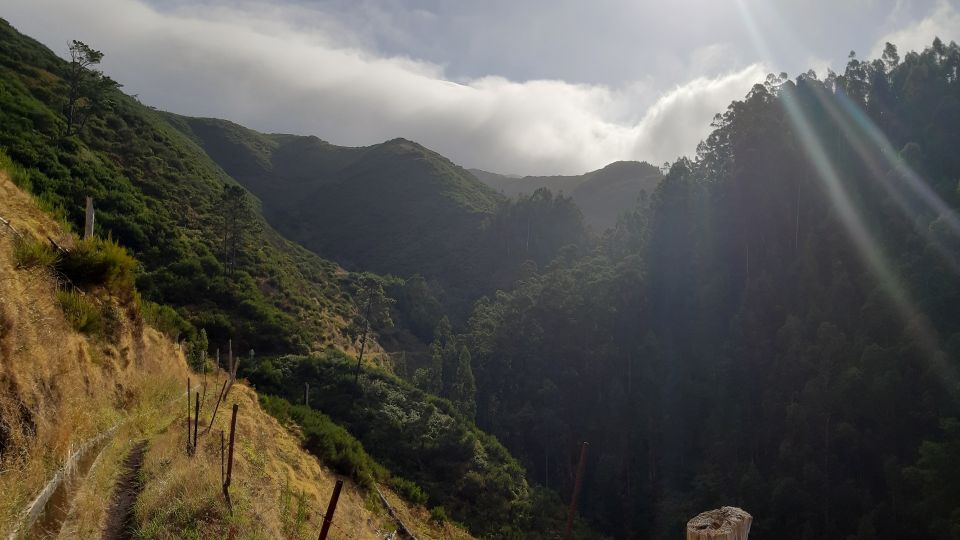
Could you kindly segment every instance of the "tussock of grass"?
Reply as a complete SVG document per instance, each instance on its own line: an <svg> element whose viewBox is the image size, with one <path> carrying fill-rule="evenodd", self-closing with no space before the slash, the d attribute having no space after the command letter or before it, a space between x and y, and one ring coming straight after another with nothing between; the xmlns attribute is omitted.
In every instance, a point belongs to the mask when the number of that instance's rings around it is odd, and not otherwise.
<svg viewBox="0 0 960 540"><path fill-rule="evenodd" d="M31 187L30 172L28 169L16 163L4 152L0 150L0 169L5 171L13 183L22 189L29 191Z"/></svg>
<svg viewBox="0 0 960 540"><path fill-rule="evenodd" d="M102 315L97 305L80 292L72 290L62 290L57 292L57 298L67 320L76 331L89 335L100 335L104 329L104 323Z"/></svg>
<svg viewBox="0 0 960 540"><path fill-rule="evenodd" d="M53 266L57 263L59 259L58 255L49 244L32 238L17 238L13 243L13 259L15 264L18 269L40 268L48 268Z"/></svg>

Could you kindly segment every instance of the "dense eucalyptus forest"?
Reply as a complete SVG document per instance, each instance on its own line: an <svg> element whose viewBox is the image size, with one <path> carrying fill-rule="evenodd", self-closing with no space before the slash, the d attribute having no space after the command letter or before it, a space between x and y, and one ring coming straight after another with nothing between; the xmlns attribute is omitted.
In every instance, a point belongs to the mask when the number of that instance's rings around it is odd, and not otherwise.
<svg viewBox="0 0 960 540"><path fill-rule="evenodd" d="M843 74L772 75L714 119L713 130L692 159L676 160L656 190L603 234L584 242L576 212L550 230L571 232L567 242L557 242L549 263L527 265L513 286L479 298L468 320L451 335L447 321L441 319L428 359L401 373L421 388L449 399L521 460L531 481L566 495L572 488L580 440L592 443L582 512L596 530L622 538L672 538L699 509L736 503L755 515L754 533L762 537L839 538L953 538L960 533L956 465L960 449L960 391L957 360L960 356L960 220L960 153L960 47L937 40L930 48L903 57L890 45L881 59L863 61L852 54ZM440 319L442 310L427 286L394 307L396 328L408 324L410 313ZM509 218L496 218L493 226L509 227Z"/></svg>
<svg viewBox="0 0 960 540"><path fill-rule="evenodd" d="M705 509L734 504L751 512L757 538L959 538L960 525L960 46L938 40L922 51L900 53L889 43L880 59L860 60L852 51L843 73L772 74L717 116L695 154L664 165L628 164L604 170L611 193L589 192L585 179L572 197L537 177L534 192L499 193L509 178L464 169L418 144L400 138L369 147L339 147L313 137L259 133L229 122L161 113L141 104L93 67L63 60L5 23L0 28L0 157L20 171L17 181L67 226L80 227L79 197L89 192L97 199L99 227L139 259L137 283L149 322L187 346L198 372L209 369L206 355L229 339L245 356L239 370L261 394L262 407L299 431L304 448L364 487L386 482L409 500L431 507L435 521L455 520L478 536L552 538L562 526L582 440L590 443L577 537L677 538L689 518ZM577 201L610 201L627 189L637 203L603 231L587 223ZM625 186L617 171L642 175L643 187ZM71 72L84 99L71 100ZM84 59L99 52L74 42Z"/></svg>

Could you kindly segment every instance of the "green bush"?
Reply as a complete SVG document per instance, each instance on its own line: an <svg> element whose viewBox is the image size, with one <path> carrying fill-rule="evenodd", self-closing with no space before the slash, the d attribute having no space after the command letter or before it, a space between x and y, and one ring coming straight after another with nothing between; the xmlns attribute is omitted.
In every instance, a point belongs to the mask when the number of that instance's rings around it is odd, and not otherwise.
<svg viewBox="0 0 960 540"><path fill-rule="evenodd" d="M139 310L144 322L148 325L161 332L176 341L181 335L188 334L192 328L189 322L184 319L178 312L169 306L159 304L149 301L145 301L140 298L139 294L135 294L135 303L139 304Z"/></svg>
<svg viewBox="0 0 960 540"><path fill-rule="evenodd" d="M23 269L36 267L41 268L51 267L57 263L58 259L58 255L50 245L44 242L31 238L17 238L13 243L13 259L17 268Z"/></svg>
<svg viewBox="0 0 960 540"><path fill-rule="evenodd" d="M390 482L392 486L400 496L410 502L421 505L426 504L428 498L419 485L412 481L399 477L393 477Z"/></svg>
<svg viewBox="0 0 960 540"><path fill-rule="evenodd" d="M81 241L65 256L61 260L57 267L64 276L74 285L82 287L102 287L112 294L124 299L132 300L138 263L125 249L110 238L105 239L93 237Z"/></svg>
<svg viewBox="0 0 960 540"><path fill-rule="evenodd" d="M90 299L78 291L70 290L60 290L57 294L58 301L68 321L75 330L90 335L98 335L102 333L104 328L104 322L100 310Z"/></svg>
<svg viewBox="0 0 960 540"><path fill-rule="evenodd" d="M437 506L430 509L431 520L438 523L443 523L449 520L449 518L445 510L442 506Z"/></svg>
<svg viewBox="0 0 960 540"><path fill-rule="evenodd" d="M303 435L303 445L310 453L316 456L340 473L350 476L360 485L368 489L372 488L376 482L385 480L389 477L388 471L366 453L362 444L343 428L335 423L327 415L301 405L294 405L282 398L265 395L260 395L260 403L266 411L284 423L294 422L300 427Z"/></svg>

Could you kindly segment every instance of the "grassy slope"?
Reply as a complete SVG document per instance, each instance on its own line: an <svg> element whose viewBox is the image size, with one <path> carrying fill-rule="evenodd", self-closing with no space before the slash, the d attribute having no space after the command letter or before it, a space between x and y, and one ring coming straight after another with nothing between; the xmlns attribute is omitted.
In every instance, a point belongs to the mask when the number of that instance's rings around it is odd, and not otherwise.
<svg viewBox="0 0 960 540"><path fill-rule="evenodd" d="M332 263L323 260L277 234L257 215L262 231L248 237L238 276L225 277L219 261L219 197L223 185L233 181L197 146L168 123L169 117L140 104L133 98L117 93L113 113L91 120L81 137L60 138L65 123L59 113L64 88L58 76L65 63L36 41L22 35L0 19L0 145L17 163L30 170L29 189L62 212L75 227L81 223L84 195L95 196L99 231L113 235L145 264L139 287L148 298L173 305L197 327L206 327L215 344L233 336L243 347L265 352L315 349L331 345L350 351L351 345L339 332L350 312L351 276Z"/></svg>
<svg viewBox="0 0 960 540"><path fill-rule="evenodd" d="M474 169L469 171L487 185L510 198L522 194L529 194L540 188L547 188L556 193L562 192L572 197L583 213L585 220L596 230L601 231L614 225L619 215L625 211L633 209L642 191L650 196L662 178L662 173L656 167L645 162L625 161L618 161L598 170L579 175L567 176L536 176L514 177Z"/></svg>
<svg viewBox="0 0 960 540"><path fill-rule="evenodd" d="M301 449L299 439L262 410L252 389L239 383L221 408L211 434L200 439L200 452L190 459L183 450L183 382L192 375L195 387L203 378L190 372L174 343L149 327L125 323L117 341L81 335L71 330L56 302L56 282L48 272L37 268L17 269L13 261L13 235L5 228L0 229L0 406L3 448L0 458L0 535L11 532L22 510L61 465L65 455L91 437L115 425L119 426L68 502L69 508L59 538L99 538L124 458L136 441L147 440L148 449L141 475L145 486L136 507L135 524L143 538L224 537L231 524L239 528L238 538L315 538L336 475ZM0 214L20 231L39 238L52 237L69 246L72 237L0 171ZM391 530L396 526L366 491L347 480L335 519L339 527L362 537L373 537L378 529ZM240 403L233 489L235 517L228 516L219 489L219 431L227 429L231 403ZM408 504L386 489L386 496L421 538L469 538L467 534L451 526L431 523L427 509ZM210 417L213 390L208 391L200 418ZM213 374L208 380L210 388L216 384Z"/></svg>
<svg viewBox="0 0 960 540"><path fill-rule="evenodd" d="M350 148L332 145L315 137L262 134L223 120L173 117L171 122L204 148L226 171L262 199L266 216L278 230L316 252L335 259L350 267L401 275L417 273L458 284L473 278L464 262L474 256L470 248L483 220L495 210L499 196L468 173L442 156L408 140L398 139L367 147Z"/></svg>

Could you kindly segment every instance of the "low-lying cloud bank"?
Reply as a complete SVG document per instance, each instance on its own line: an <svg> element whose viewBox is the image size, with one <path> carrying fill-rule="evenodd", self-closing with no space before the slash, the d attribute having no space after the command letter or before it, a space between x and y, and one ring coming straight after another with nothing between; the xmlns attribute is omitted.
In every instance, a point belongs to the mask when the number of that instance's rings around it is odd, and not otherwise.
<svg viewBox="0 0 960 540"><path fill-rule="evenodd" d="M182 114L224 117L260 130L317 135L338 144L365 145L400 136L416 140L467 166L521 174L581 173L620 159L639 159L659 163L693 152L698 141L708 134L710 119L762 79L768 69L756 63L715 78L698 78L655 96L642 81L623 89L548 80L517 82L494 76L462 81L448 81L441 66L402 57L384 57L352 46L316 12L302 15L317 18L306 23L289 7L243 4L239 7L156 9L138 0L89 0L81 3L46 0L7 0L3 17L63 55L69 39L80 39L106 53L104 69L147 103Z"/></svg>

